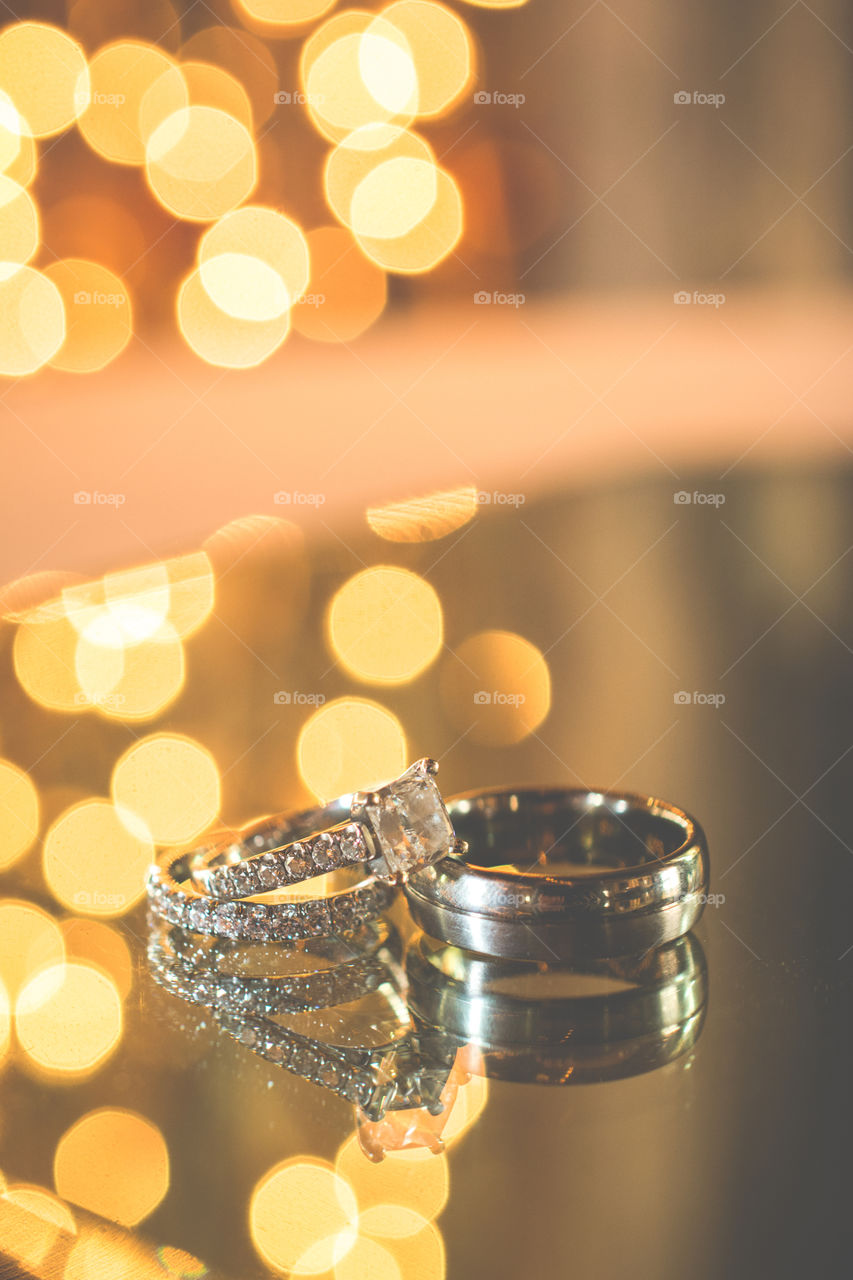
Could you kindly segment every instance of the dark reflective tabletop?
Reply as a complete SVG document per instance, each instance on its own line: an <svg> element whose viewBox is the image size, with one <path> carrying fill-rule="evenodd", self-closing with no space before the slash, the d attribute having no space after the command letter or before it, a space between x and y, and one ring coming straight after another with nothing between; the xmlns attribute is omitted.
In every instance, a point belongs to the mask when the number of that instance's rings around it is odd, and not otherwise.
<svg viewBox="0 0 853 1280"><path fill-rule="evenodd" d="M658 1279L840 1274L848 1255L849 1048L853 865L850 821L851 477L802 467L801 471L682 476L675 485L639 480L620 487L482 504L460 496L348 526L326 511L307 536L285 520L253 517L217 532L194 563L168 561L165 576L112 582L113 596L76 594L3 631L2 756L31 780L38 800L6 769L0 942L2 1037L0 1275L54 1277L219 1276L242 1280L274 1274L437 1278L583 1275ZM191 937L150 936L140 888L151 841L177 844L213 823L240 824L374 781L427 754L438 758L444 795L497 784L592 786L660 795L698 817L709 839L710 896L696 931L661 954L570 973L508 967L446 949L416 933L399 898L385 927L347 954L232 954ZM316 1047L334 1043L357 1071L407 1034L434 1074L424 1093L441 1105L361 1115ZM261 1053L264 1017L273 1016L290 1058ZM123 655L123 670L105 679L105 653ZM406 569L405 590L372 569Z"/></svg>

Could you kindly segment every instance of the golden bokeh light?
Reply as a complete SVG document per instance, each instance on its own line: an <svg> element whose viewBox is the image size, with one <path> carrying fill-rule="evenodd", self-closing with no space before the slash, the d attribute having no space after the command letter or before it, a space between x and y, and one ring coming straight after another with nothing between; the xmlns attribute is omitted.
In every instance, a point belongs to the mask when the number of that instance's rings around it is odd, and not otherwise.
<svg viewBox="0 0 853 1280"><path fill-rule="evenodd" d="M222 67L203 61L187 61L181 63L180 69L187 87L190 103L220 109L239 121L251 132L253 128L253 117L251 101L245 87L234 74Z"/></svg>
<svg viewBox="0 0 853 1280"><path fill-rule="evenodd" d="M88 105L90 92L90 78L83 50L67 33L50 24L39 22L24 22L7 26L0 34L0 88L12 100L34 136L47 138L68 128Z"/></svg>
<svg viewBox="0 0 853 1280"><path fill-rule="evenodd" d="M17 623L22 621L49 602L54 600L65 587L82 581L81 575L62 570L44 570L16 579L0 588L0 615L4 620ZM53 616L59 616L54 609Z"/></svg>
<svg viewBox="0 0 853 1280"><path fill-rule="evenodd" d="M251 134L244 124L223 110L205 105L191 105L171 113L153 132L147 142L145 159L146 175L153 194L169 212L184 220L206 222L220 218L248 198L257 183L257 162L255 145Z"/></svg>
<svg viewBox="0 0 853 1280"><path fill-rule="evenodd" d="M198 550L163 562L169 582L168 622L181 638L187 638L196 632L210 617L215 601L215 578L211 561L206 552Z"/></svg>
<svg viewBox="0 0 853 1280"><path fill-rule="evenodd" d="M388 1238L403 1237L418 1232L441 1212L449 1197L449 1171L447 1155L420 1148L388 1152L383 1160L377 1164L366 1159L355 1134L342 1143L335 1161L335 1169L353 1188L360 1209L360 1225L370 1234Z"/></svg>
<svg viewBox="0 0 853 1280"><path fill-rule="evenodd" d="M311 262L310 293L292 311L292 329L313 341L349 343L377 320L384 310L387 298L387 279L385 273L366 258L348 230L342 227L322 226L308 232L307 239Z"/></svg>
<svg viewBox="0 0 853 1280"><path fill-rule="evenodd" d="M275 61L265 43L243 29L219 25L205 28L192 35L181 48L181 57L184 62L202 61L222 67L243 85L251 101L253 119L256 125L263 124L273 112L276 104L275 96L278 85L278 73Z"/></svg>
<svg viewBox="0 0 853 1280"><path fill-rule="evenodd" d="M9 898L0 900L0 982L13 1005L22 988L36 975L46 970L53 970L63 962L65 957L64 940L57 921L43 909L32 903Z"/></svg>
<svg viewBox="0 0 853 1280"><path fill-rule="evenodd" d="M432 269L451 253L460 240L463 229L463 212L461 196L457 184L446 170L436 166L435 172L436 186L436 197L426 216L406 234L396 238L380 238L374 235L357 234L358 242L368 257L385 270L405 274L418 274ZM405 202L408 198L404 191L399 198Z"/></svg>
<svg viewBox="0 0 853 1280"><path fill-rule="evenodd" d="M324 23L305 43L300 60L300 79L308 112L317 129L332 142L339 141L355 130L376 123L408 124L416 114L418 102L417 73L406 37L396 27L382 18L356 10L347 10Z"/></svg>
<svg viewBox="0 0 853 1280"><path fill-rule="evenodd" d="M61 1280L149 1280L164 1280L164 1271L157 1254L141 1235L119 1230L110 1223L93 1219L80 1224L79 1234L68 1256Z"/></svg>
<svg viewBox="0 0 853 1280"><path fill-rule="evenodd" d="M220 774L212 756L203 746L189 738L176 734L158 733L142 739L131 747L115 764L112 779L113 799L123 819L128 822L128 813L140 818L157 844L177 844L193 839L218 817L221 800ZM134 830L135 822L130 820L130 831Z"/></svg>
<svg viewBox="0 0 853 1280"><path fill-rule="evenodd" d="M335 1265L335 1280L360 1280L364 1277L370 1277L370 1280L404 1280L404 1274L392 1252L384 1245L366 1235L359 1234L351 1249Z"/></svg>
<svg viewBox="0 0 853 1280"><path fill-rule="evenodd" d="M457 1140L474 1125L482 1113L488 1100L489 1082L484 1074L471 1074L466 1083L460 1085L442 1134L444 1142L448 1145Z"/></svg>
<svg viewBox="0 0 853 1280"><path fill-rule="evenodd" d="M390 503L380 507L368 508L366 515L367 524L373 532L387 541L408 543L432 541L444 537L462 527L475 517L478 509L478 490L473 486L464 486L457 489L437 492L423 497Z"/></svg>
<svg viewBox="0 0 853 1280"><path fill-rule="evenodd" d="M142 41L122 39L112 42L97 51L90 63L92 93L90 103L79 122L80 131L93 150L112 162L127 165L142 165L145 160L147 136L141 118L141 108L147 93L158 83L169 90L169 101L175 91L179 99L172 107L172 111L186 102L186 92L173 59L156 45ZM159 123L156 113L151 113L150 124Z"/></svg>
<svg viewBox="0 0 853 1280"><path fill-rule="evenodd" d="M68 958L86 961L105 972L112 978L123 1001L131 991L133 980L133 960L128 946L120 932L114 927L100 920L77 917L69 917L59 922Z"/></svg>
<svg viewBox="0 0 853 1280"><path fill-rule="evenodd" d="M163 1271L175 1280L201 1280L208 1275L208 1267L199 1259L185 1251L172 1246L161 1246L156 1251L157 1259Z"/></svg>
<svg viewBox="0 0 853 1280"><path fill-rule="evenodd" d="M36 145L29 126L10 96L0 87L0 171L8 177L23 186L28 185L35 176L38 158Z"/></svg>
<svg viewBox="0 0 853 1280"><path fill-rule="evenodd" d="M0 870L6 870L31 847L38 833L40 820L40 807L37 789L28 774L9 760L0 760Z"/></svg>
<svg viewBox="0 0 853 1280"><path fill-rule="evenodd" d="M59 290L44 274L26 266L0 261L0 375L18 377L33 373L45 365L59 350L65 338L65 310Z"/></svg>
<svg viewBox="0 0 853 1280"><path fill-rule="evenodd" d="M76 667L79 677L85 677L89 683L89 690L81 685L80 700L92 706L101 715L109 719L143 721L155 717L177 698L184 686L186 671L184 646L171 624L167 620L149 640L110 652L109 646L88 649L86 666L79 660ZM121 674L106 692L103 686L108 683L116 658L120 659ZM78 642L78 658L91 642L85 635Z"/></svg>
<svg viewBox="0 0 853 1280"><path fill-rule="evenodd" d="M147 42L153 41L171 50L180 42L180 19L171 0L146 0L145 5L129 6L122 0L66 0L67 20L68 29L81 41L85 48L96 49L119 37L132 38Z"/></svg>
<svg viewBox="0 0 853 1280"><path fill-rule="evenodd" d="M215 366L229 368L247 368L257 366L271 356L284 343L290 328L290 308L274 319L264 321L240 319L221 310L211 298L203 282L200 269L196 269L182 282L177 301L178 324L185 341L200 358ZM233 262L227 270L233 270Z"/></svg>
<svg viewBox="0 0 853 1280"><path fill-rule="evenodd" d="M48 830L44 841L43 858L44 875L50 891L59 902L79 914L114 918L129 911L144 895L146 871L153 857L151 836L141 822L104 799L93 798L79 802L64 811Z"/></svg>
<svg viewBox="0 0 853 1280"><path fill-rule="evenodd" d="M405 158L422 161L431 165L435 163L435 156L432 148L426 140L413 131L394 125L380 123L366 125L354 130L329 152L324 170L324 192L331 211L344 225L351 225L351 208L354 194L360 183L378 166L387 161Z"/></svg>
<svg viewBox="0 0 853 1280"><path fill-rule="evenodd" d="M0 174L0 243L5 263L25 263L34 255L39 243L39 216L35 203L27 190L5 174Z"/></svg>
<svg viewBox="0 0 853 1280"><path fill-rule="evenodd" d="M273 27L287 27L298 26L318 19L326 14L335 4L337 0L234 0L238 7L249 19L260 24Z"/></svg>
<svg viewBox="0 0 853 1280"><path fill-rule="evenodd" d="M263 322L279 319L305 292L311 274L308 243L302 230L295 222L273 209L262 206L244 206L222 218L205 232L199 244L198 257L201 280L209 296L219 309L236 318Z"/></svg>
<svg viewBox="0 0 853 1280"><path fill-rule="evenodd" d="M62 298L66 315L66 335L64 343L49 363L54 367L68 372L89 373L104 368L121 354L132 337L132 312L130 296L125 283L110 270L97 263L81 259L66 259L46 265L44 275L55 284Z"/></svg>
<svg viewBox="0 0 853 1280"><path fill-rule="evenodd" d="M0 1064L7 1057L11 1044L12 1022L12 1008L8 993L1 979L0 981ZM0 1182L2 1182L2 1175L0 1175Z"/></svg>
<svg viewBox="0 0 853 1280"><path fill-rule="evenodd" d="M389 710L367 699L344 697L326 703L313 712L301 729L297 746L298 770L306 786L319 798L325 800L359 789L367 789L399 775L406 766L406 740L402 724Z"/></svg>
<svg viewBox="0 0 853 1280"><path fill-rule="evenodd" d="M526 4L529 0L463 0L463 2L479 8L494 9L508 9L521 7Z"/></svg>
<svg viewBox="0 0 853 1280"><path fill-rule="evenodd" d="M169 1188L170 1168L168 1149L160 1129L151 1121L132 1111L107 1107L84 1114L60 1139L54 1158L54 1179L57 1192L65 1199L101 1217L129 1227L141 1222L160 1204Z"/></svg>
<svg viewBox="0 0 853 1280"><path fill-rule="evenodd" d="M42 970L26 984L18 997L15 1007L15 1028L19 1045L30 1061L44 1071L66 1075L88 1074L103 1063L117 1047L122 1034L123 1014L121 998L112 979L100 969L81 961L69 961L50 969Z"/></svg>
<svg viewBox="0 0 853 1280"><path fill-rule="evenodd" d="M327 622L329 645L335 657L349 673L361 680L373 683L390 684L405 682L420 674L437 657L443 642L443 619L440 601L432 586L423 578L407 569L393 566L374 566L358 572L340 588L330 603Z"/></svg>
<svg viewBox="0 0 853 1280"><path fill-rule="evenodd" d="M445 709L453 724L467 732L472 741L492 746L509 745L520 741L538 729L548 713L551 703L551 681L547 662L538 648L520 635L504 631L485 631L469 637L448 658L442 671L441 686Z"/></svg>
<svg viewBox="0 0 853 1280"><path fill-rule="evenodd" d="M384 240L405 237L426 219L435 205L438 193L438 167L425 159L402 157L383 161L370 171L357 186L352 197L349 222L356 237L373 237Z"/></svg>
<svg viewBox="0 0 853 1280"><path fill-rule="evenodd" d="M45 1188L28 1184L10 1184L0 1194L7 1205L12 1205L25 1212L28 1230L19 1229L16 1221L9 1232L8 1218L4 1215L4 1249L39 1274L38 1269L56 1244L62 1233L72 1237L78 1232L74 1217L68 1206Z"/></svg>
<svg viewBox="0 0 853 1280"><path fill-rule="evenodd" d="M326 1161L298 1157L274 1167L256 1185L250 1198L249 1223L252 1241L263 1261L277 1271L297 1275L309 1275L330 1269L351 1249L357 1238L358 1203L351 1187Z"/></svg>
<svg viewBox="0 0 853 1280"><path fill-rule="evenodd" d="M392 1254L403 1276L409 1280L445 1280L447 1273L446 1252L442 1233L434 1223L428 1221L418 1232L393 1240L386 1240L384 1244L388 1252Z"/></svg>
<svg viewBox="0 0 853 1280"><path fill-rule="evenodd" d="M61 614L51 614L47 605L18 626L13 643L13 662L17 678L27 695L40 705L53 710L66 711L80 710L87 700L81 692L75 669L75 657L79 638L76 630L69 619Z"/></svg>
<svg viewBox="0 0 853 1280"><path fill-rule="evenodd" d="M382 11L382 18L396 27L406 38L418 76L418 92L417 113L419 117L436 117L445 113L458 103L472 82L474 71L474 53L472 39L465 24L452 10L433 0L396 0Z"/></svg>

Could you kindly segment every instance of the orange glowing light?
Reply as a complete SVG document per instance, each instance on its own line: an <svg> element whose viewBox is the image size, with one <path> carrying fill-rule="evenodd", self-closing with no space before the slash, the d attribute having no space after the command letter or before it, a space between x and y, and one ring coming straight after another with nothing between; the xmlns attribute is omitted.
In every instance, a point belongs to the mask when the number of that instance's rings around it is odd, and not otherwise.
<svg viewBox="0 0 853 1280"><path fill-rule="evenodd" d="M402 156L381 162L360 181L352 195L349 223L357 238L372 237L382 240L398 240L413 231L426 219L435 205L438 193L439 170L435 164L422 159Z"/></svg>
<svg viewBox="0 0 853 1280"><path fill-rule="evenodd" d="M207 293L220 310L235 318L263 322L277 320L305 293L310 275L309 250L305 235L295 222L273 209L262 206L245 206L227 215L206 231L199 244L198 257L201 279Z"/></svg>
<svg viewBox="0 0 853 1280"><path fill-rule="evenodd" d="M78 633L67 617L50 613L48 605L31 618L26 619L18 626L13 643L13 661L16 675L22 687L29 697L40 705L58 711L77 711L87 702L86 695L81 692L75 669L75 656L78 643Z"/></svg>
<svg viewBox="0 0 853 1280"><path fill-rule="evenodd" d="M38 210L29 192L22 186L4 174L0 174L0 244L5 263L25 263L34 255L39 243L40 231Z"/></svg>
<svg viewBox="0 0 853 1280"><path fill-rule="evenodd" d="M218 25L205 28L191 36L181 48L181 58L185 61L202 61L222 67L243 85L251 101L253 119L256 125L263 124L275 110L278 85L278 73L275 62L268 48L261 40L242 29Z"/></svg>
<svg viewBox="0 0 853 1280"><path fill-rule="evenodd" d="M297 1158L274 1167L256 1185L250 1198L249 1223L253 1244L264 1262L275 1269L297 1275L309 1275L330 1269L343 1258L356 1241L358 1206L350 1184L325 1161Z"/></svg>
<svg viewBox="0 0 853 1280"><path fill-rule="evenodd" d="M125 165L140 165L145 162L147 134L142 127L141 108L146 95L167 73L171 73L166 83L179 97L173 109L186 102L186 90L181 94L182 81L176 74L176 63L159 46L141 41L124 39L113 42L98 50L90 62L92 91L91 102L78 123L81 133L93 150L108 160ZM151 124L156 123L156 115L152 114Z"/></svg>
<svg viewBox="0 0 853 1280"><path fill-rule="evenodd" d="M11 1044L12 1010L8 994L2 980L0 980L0 1064L8 1054ZM0 1175L0 1184L2 1184L2 1175Z"/></svg>
<svg viewBox="0 0 853 1280"><path fill-rule="evenodd" d="M298 739L297 756L300 774L307 787L318 797L326 800L359 789L366 789L399 775L406 766L406 740L402 724L389 710L367 699L344 697L329 702L315 710L303 726Z"/></svg>
<svg viewBox="0 0 853 1280"><path fill-rule="evenodd" d="M335 1171L351 1185L358 1201L363 1228L371 1234L392 1238L418 1233L426 1221L431 1221L441 1212L449 1197L449 1168L447 1155L420 1148L387 1152L384 1159L377 1163L367 1160L359 1144L357 1135L353 1135L342 1144L335 1161Z"/></svg>
<svg viewBox="0 0 853 1280"><path fill-rule="evenodd" d="M66 918L60 924L67 956L71 959L83 960L107 973L113 979L122 1001L129 995L133 982L133 960L126 942L117 929L97 919L75 917Z"/></svg>
<svg viewBox="0 0 853 1280"><path fill-rule="evenodd" d="M170 1165L167 1145L161 1131L153 1122L132 1111L106 1107L86 1114L64 1133L58 1144L54 1159L54 1181L59 1194L72 1203L124 1226L134 1226L148 1216L163 1200L170 1184Z"/></svg>
<svg viewBox="0 0 853 1280"><path fill-rule="evenodd" d="M79 44L58 27L43 22L24 22L7 26L0 34L0 88L12 100L34 136L45 137L54 135L69 127L88 105L90 92L89 73L83 51Z"/></svg>
<svg viewBox="0 0 853 1280"><path fill-rule="evenodd" d="M66 809L48 830L44 843L43 866L46 882L57 900L81 915L116 917L129 911L144 896L146 871L153 857L153 845L148 830L130 815L119 811L106 800L94 798L77 803Z"/></svg>
<svg viewBox="0 0 853 1280"><path fill-rule="evenodd" d="M29 1060L44 1071L66 1075L88 1074L103 1063L116 1048L121 1038L123 1017L121 999L111 978L98 968L78 961L70 961L51 969L43 970L30 980L20 993L15 1006L15 1028L20 1047Z"/></svg>
<svg viewBox="0 0 853 1280"><path fill-rule="evenodd" d="M221 310L212 299L203 282L200 269L196 269L184 280L179 292L177 304L178 324L185 341L200 358L215 366L229 368L246 368L258 365L270 357L284 342L290 329L290 308L276 318L264 321L240 319ZM227 284L220 275L218 285L227 292ZM230 273L234 266L232 262L226 269Z"/></svg>
<svg viewBox="0 0 853 1280"><path fill-rule="evenodd" d="M351 1248L335 1265L335 1280L362 1280L362 1277L369 1276L371 1280L404 1280L404 1275L393 1254L384 1245L360 1233ZM360 1228L365 1229L362 1222Z"/></svg>
<svg viewBox="0 0 853 1280"><path fill-rule="evenodd" d="M353 196L360 183L378 166L389 160L408 158L434 165L435 157L432 147L417 133L398 126L380 123L363 126L345 137L328 155L324 171L325 196L332 212L345 225L350 226Z"/></svg>
<svg viewBox="0 0 853 1280"><path fill-rule="evenodd" d="M65 311L61 296L54 283L42 273L16 263L0 262L0 375L18 377L33 373L47 363L59 350L65 338Z"/></svg>
<svg viewBox="0 0 853 1280"><path fill-rule="evenodd" d="M178 734L151 734L135 744L115 763L112 780L112 792L115 803L126 822L128 812L140 818L157 844L176 844L193 839L218 816L221 800L221 788L218 768L211 754L197 742Z"/></svg>
<svg viewBox="0 0 853 1280"><path fill-rule="evenodd" d="M65 586L82 581L81 575L59 570L46 570L27 575L11 582L0 590L0 615L4 620L17 623L53 599Z"/></svg>
<svg viewBox="0 0 853 1280"><path fill-rule="evenodd" d="M396 542L428 542L444 537L460 528L474 518L478 509L478 490L472 486L465 486L457 489L437 492L423 497L391 503L381 507L369 508L366 513L366 520L372 531L387 541Z"/></svg>
<svg viewBox="0 0 853 1280"><path fill-rule="evenodd" d="M10 761L0 759L0 870L5 870L21 857L32 845L38 833L40 818L40 809L37 789L28 774Z"/></svg>
<svg viewBox="0 0 853 1280"><path fill-rule="evenodd" d="M84 651L92 644L88 636L81 636L78 645L76 670L81 681L81 698L107 719L142 721L154 717L177 698L183 687L186 673L184 646L170 622L166 620L150 640L110 652L109 646L89 647L85 667L82 660ZM114 662L121 667L121 674L109 688Z"/></svg>
<svg viewBox="0 0 853 1280"><path fill-rule="evenodd" d="M382 11L381 17L399 30L407 41L418 76L418 96L417 113L419 117L436 117L445 113L458 103L472 83L474 56L472 39L465 24L452 10L433 0L396 0Z"/></svg>
<svg viewBox="0 0 853 1280"><path fill-rule="evenodd" d="M443 642L443 620L440 600L431 585L418 575L406 569L392 566L374 566L359 572L341 587L331 602L328 615L328 642L338 661L356 678L374 683L390 684L406 682L418 675L437 657Z"/></svg>
<svg viewBox="0 0 853 1280"><path fill-rule="evenodd" d="M239 121L251 132L253 128L253 117L251 101L245 87L235 75L222 67L204 61L187 61L181 63L180 69L187 86L190 103L212 107L222 110Z"/></svg>
<svg viewBox="0 0 853 1280"><path fill-rule="evenodd" d="M461 238L463 227L462 201L457 184L446 170L435 167L436 190L435 199L426 215L407 233L395 238L380 238L374 234L355 234L358 241L365 254L385 270L405 274L418 274L432 269L453 251ZM400 200L408 201L408 194L401 194Z"/></svg>
<svg viewBox="0 0 853 1280"><path fill-rule="evenodd" d="M35 975L60 965L65 957L64 941L58 924L54 918L35 904L15 899L1 899L0 904L0 980L9 999L13 1004L21 990Z"/></svg>
<svg viewBox="0 0 853 1280"><path fill-rule="evenodd" d="M23 186L29 185L35 175L37 164L37 148L28 125L10 96L0 88L0 170L8 177Z"/></svg>
<svg viewBox="0 0 853 1280"><path fill-rule="evenodd" d="M11 1184L2 1191L2 1199L7 1203L15 1206L26 1214L29 1230L18 1232L13 1225L11 1238L4 1238L4 1248L38 1273L38 1269L57 1242L62 1232L73 1237L78 1232L73 1214L66 1204L44 1188L27 1184Z"/></svg>
<svg viewBox="0 0 853 1280"><path fill-rule="evenodd" d="M337 0L236 0L236 2L249 19L264 25L275 27L288 27L301 25L316 20L324 15L334 6Z"/></svg>
<svg viewBox="0 0 853 1280"><path fill-rule="evenodd" d="M441 683L444 705L453 723L467 732L472 741L495 746L519 742L536 730L548 714L551 703L551 682L547 662L538 648L522 636L504 631L485 631L467 638L447 660L443 670Z"/></svg>
<svg viewBox="0 0 853 1280"><path fill-rule="evenodd" d="M120 355L127 345L132 334L132 311L130 297L125 283L110 270L94 262L78 259L66 259L46 265L43 273L57 286L65 306L67 331L65 342L50 362L53 367L76 373L94 372L105 367Z"/></svg>
<svg viewBox="0 0 853 1280"><path fill-rule="evenodd" d="M316 228L306 235L311 261L311 279L308 295L292 310L293 329L313 341L334 342L350 342L373 324L383 312L387 298L387 282L385 273L366 258L348 231L341 227L324 226Z"/></svg>
<svg viewBox="0 0 853 1280"><path fill-rule="evenodd" d="M215 107L191 105L168 116L148 138L145 161L147 178L153 193L163 206L177 217L191 221L212 221L221 217L248 198L257 183L257 164L255 144L246 126L229 114Z"/></svg>

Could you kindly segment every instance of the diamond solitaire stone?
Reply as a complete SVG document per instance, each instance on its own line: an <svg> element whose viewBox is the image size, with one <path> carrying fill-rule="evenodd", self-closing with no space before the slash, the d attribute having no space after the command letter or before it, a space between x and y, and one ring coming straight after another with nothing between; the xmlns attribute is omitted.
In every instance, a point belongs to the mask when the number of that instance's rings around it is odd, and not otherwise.
<svg viewBox="0 0 853 1280"><path fill-rule="evenodd" d="M415 869L430 864L450 852L455 840L455 834L443 800L425 761L418 761L396 780L365 797L364 810L378 849L390 875L406 874Z"/></svg>

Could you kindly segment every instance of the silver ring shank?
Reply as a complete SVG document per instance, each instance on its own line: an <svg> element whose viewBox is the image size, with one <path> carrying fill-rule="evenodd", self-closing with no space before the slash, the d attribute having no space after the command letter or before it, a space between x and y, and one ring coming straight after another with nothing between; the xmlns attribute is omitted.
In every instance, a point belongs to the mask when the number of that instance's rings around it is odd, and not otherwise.
<svg viewBox="0 0 853 1280"><path fill-rule="evenodd" d="M701 916L708 885L708 853L702 828L684 812L657 799L626 793L594 792L564 788L511 788L466 794L448 803L456 831L470 844L468 857L450 856L412 876L404 889L414 920L431 936L483 954L530 961L548 962L638 954L684 935ZM565 875L547 865L561 861L584 866Z"/></svg>

